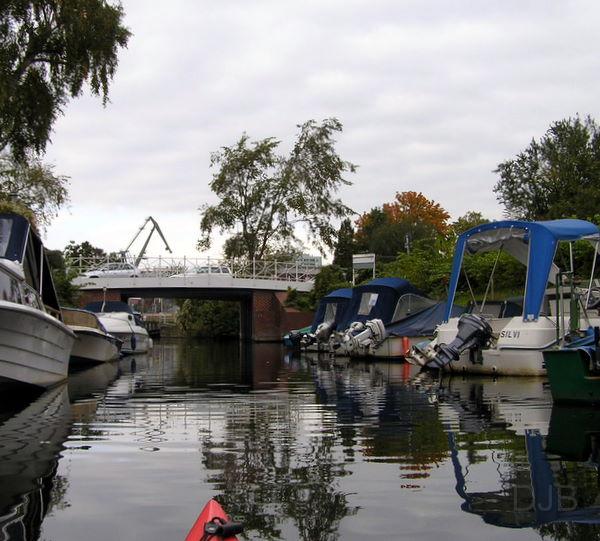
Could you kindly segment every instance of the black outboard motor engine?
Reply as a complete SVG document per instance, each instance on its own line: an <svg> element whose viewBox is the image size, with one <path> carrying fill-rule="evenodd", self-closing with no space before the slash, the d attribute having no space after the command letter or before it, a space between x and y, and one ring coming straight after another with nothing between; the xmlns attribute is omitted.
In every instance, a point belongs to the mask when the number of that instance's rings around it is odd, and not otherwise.
<svg viewBox="0 0 600 541"><path fill-rule="evenodd" d="M439 344L436 349L436 354L427 365L434 368L441 368L453 361L458 360L461 353L468 349L472 349L481 348L488 344L493 334L491 326L483 317L472 314L463 314L458 321L458 331L454 340L449 344Z"/></svg>

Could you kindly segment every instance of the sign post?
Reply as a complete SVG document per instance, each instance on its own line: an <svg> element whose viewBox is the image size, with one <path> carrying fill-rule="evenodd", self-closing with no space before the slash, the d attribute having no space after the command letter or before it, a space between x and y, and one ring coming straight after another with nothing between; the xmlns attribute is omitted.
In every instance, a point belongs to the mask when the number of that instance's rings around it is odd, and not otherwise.
<svg viewBox="0 0 600 541"><path fill-rule="evenodd" d="M366 254L354 254L352 257L352 284L355 285L355 270L372 269L372 277L375 278L375 254L371 253Z"/></svg>

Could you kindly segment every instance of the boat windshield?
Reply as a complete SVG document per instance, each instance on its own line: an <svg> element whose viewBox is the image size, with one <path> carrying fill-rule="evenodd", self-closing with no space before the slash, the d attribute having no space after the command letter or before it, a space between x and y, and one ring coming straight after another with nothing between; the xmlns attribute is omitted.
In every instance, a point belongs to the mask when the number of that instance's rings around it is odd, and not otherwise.
<svg viewBox="0 0 600 541"><path fill-rule="evenodd" d="M14 261L22 262L28 231L28 224L26 220L20 216L8 215L0 215L0 257Z"/></svg>

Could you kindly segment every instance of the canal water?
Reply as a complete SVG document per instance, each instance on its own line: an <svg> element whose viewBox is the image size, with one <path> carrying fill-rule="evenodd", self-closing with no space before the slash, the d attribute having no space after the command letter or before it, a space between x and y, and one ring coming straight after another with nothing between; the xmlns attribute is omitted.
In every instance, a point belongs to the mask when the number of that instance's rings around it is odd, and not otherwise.
<svg viewBox="0 0 600 541"><path fill-rule="evenodd" d="M159 342L149 356L139 356L73 373L67 383L37 396L2 396L0 415L0 540L105 541L109 540L182 541L206 500L215 496L232 516L246 523L246 540L312 540L414 539L423 540L600 539L600 487L598 447L600 412L593 409L554 407L543 379L438 379L396 362L357 362L290 356L277 344L241 346L237 343Z"/></svg>

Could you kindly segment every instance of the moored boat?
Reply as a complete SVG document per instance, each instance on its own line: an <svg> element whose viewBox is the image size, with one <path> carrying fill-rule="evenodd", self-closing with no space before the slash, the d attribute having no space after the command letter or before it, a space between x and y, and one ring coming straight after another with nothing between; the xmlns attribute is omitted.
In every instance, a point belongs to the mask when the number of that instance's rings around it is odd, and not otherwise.
<svg viewBox="0 0 600 541"><path fill-rule="evenodd" d="M25 218L18 214L0 214L0 380L25 383L44 387L48 387L66 378L68 371L70 353L76 336L60 319L60 309L51 274L40 238Z"/></svg>
<svg viewBox="0 0 600 541"><path fill-rule="evenodd" d="M333 291L321 298L311 325L304 328L293 331L284 336L284 344L288 347L296 349L300 348L312 351L322 351L327 350L328 341L331 334L336 328L343 316L345 310L352 297L352 288L342 288Z"/></svg>
<svg viewBox="0 0 600 541"><path fill-rule="evenodd" d="M585 341L594 342L584 338L581 344L576 343L568 347L548 349L543 354L553 400L557 402L568 402L593 404L600 403L600 360L598 356L598 348L596 344L586 344Z"/></svg>
<svg viewBox="0 0 600 541"><path fill-rule="evenodd" d="M129 354L146 353L151 346L151 340L147 331L140 317L136 315L126 303L117 301L107 301L103 302L93 302L85 306L85 310L91 311L96 314L99 320L108 333L122 341L121 352L124 354Z"/></svg>
<svg viewBox="0 0 600 541"><path fill-rule="evenodd" d="M431 337L436 327L443 319L445 303L441 303L429 298L406 279L390 277L375 279L352 289L352 297L337 326L337 332L332 333L329 342L330 349L340 355L348 356L403 357L413 344ZM452 313L457 313L458 308L453 308Z"/></svg>
<svg viewBox="0 0 600 541"><path fill-rule="evenodd" d="M69 308L62 308L62 314L63 320L76 335L76 339L71 354L71 365L75 365L88 362L106 362L119 359L122 341L108 333L100 321L96 314L89 311Z"/></svg>
<svg viewBox="0 0 600 541"><path fill-rule="evenodd" d="M568 267L561 269L554 260L559 243L572 243L579 240L590 241L596 250L600 241L600 229L594 224L581 220L560 220L533 222L507 220L480 225L467 231L459 236L455 251L449 289L447 312L432 342L412 348L407 360L423 366L470 373L498 375L541 376L546 374L542 352L558 343L567 335L582 333L590 326L600 324L598 310L588 310L589 293L595 268L595 258L586 288L565 287L565 282L570 281L575 273L572 256ZM454 301L460 281L470 288L468 277L463 278L463 260L465 256L486 252L496 252L496 263L503 250L525 266L526 276L523 297L507 299L502 302L488 302L487 295L493 282L495 263L482 302L473 299L470 311L459 318L452 316L448 309Z"/></svg>

